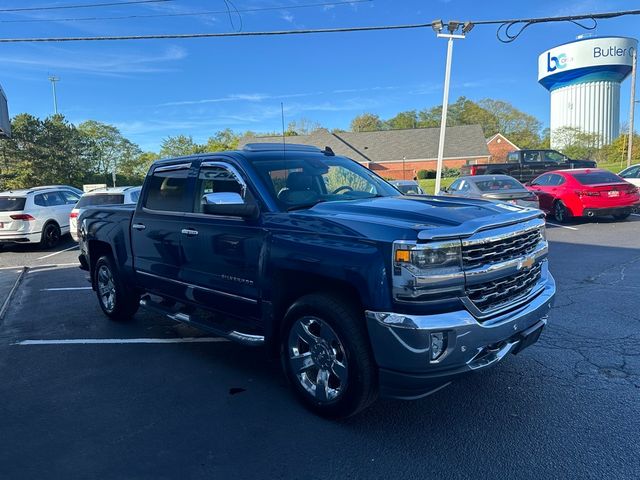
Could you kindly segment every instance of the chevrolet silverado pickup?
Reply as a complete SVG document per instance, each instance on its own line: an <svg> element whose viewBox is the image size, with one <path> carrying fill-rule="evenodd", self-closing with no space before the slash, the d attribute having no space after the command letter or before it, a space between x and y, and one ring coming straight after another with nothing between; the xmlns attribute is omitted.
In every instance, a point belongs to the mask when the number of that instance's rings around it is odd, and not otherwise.
<svg viewBox="0 0 640 480"><path fill-rule="evenodd" d="M466 165L461 167L461 175L489 175L504 174L509 175L524 183L529 182L540 175L550 171L563 169L586 168L594 168L597 166L596 162L589 160L574 160L561 153L554 150L532 150L529 149L510 152L507 157L507 163L484 164Z"/></svg>
<svg viewBox="0 0 640 480"><path fill-rule="evenodd" d="M373 402L378 395L415 400L440 389L461 375L488 367L536 342L545 326L555 292L555 282L548 268L544 217L540 210L479 200L405 195L357 162L314 147L295 145L249 144L239 151L206 154L156 161L146 177L138 204L89 208L80 216L80 267L88 271L102 311L113 320L129 319L140 306L249 346L264 346L268 355L280 359L293 390L304 405L325 417L343 417L355 414Z"/></svg>

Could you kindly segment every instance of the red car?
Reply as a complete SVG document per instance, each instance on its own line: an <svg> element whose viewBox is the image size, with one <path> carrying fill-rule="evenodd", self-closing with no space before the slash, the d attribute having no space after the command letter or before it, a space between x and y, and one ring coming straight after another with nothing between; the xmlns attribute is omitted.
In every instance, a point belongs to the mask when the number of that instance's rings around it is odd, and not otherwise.
<svg viewBox="0 0 640 480"><path fill-rule="evenodd" d="M617 220L626 219L632 212L640 207L640 196L638 188L612 172L601 169L575 169L571 170L558 170L542 174L526 186L539 197L540 208L552 216L560 223L565 222L572 217L590 217L611 215Z"/></svg>

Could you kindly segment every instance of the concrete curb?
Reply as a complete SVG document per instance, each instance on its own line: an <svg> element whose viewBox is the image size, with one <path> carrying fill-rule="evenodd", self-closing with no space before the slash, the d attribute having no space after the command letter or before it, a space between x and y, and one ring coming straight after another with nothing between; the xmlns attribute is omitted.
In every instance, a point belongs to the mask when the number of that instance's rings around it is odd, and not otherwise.
<svg viewBox="0 0 640 480"><path fill-rule="evenodd" d="M0 309L0 324L4 319L4 317L12 299L25 274L30 268L25 266L22 269L9 293L5 299Z"/></svg>

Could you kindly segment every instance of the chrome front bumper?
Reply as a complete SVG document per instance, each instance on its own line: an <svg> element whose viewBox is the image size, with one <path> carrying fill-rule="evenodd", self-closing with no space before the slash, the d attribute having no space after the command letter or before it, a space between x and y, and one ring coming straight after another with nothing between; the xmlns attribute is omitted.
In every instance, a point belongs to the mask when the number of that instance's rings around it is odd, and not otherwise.
<svg viewBox="0 0 640 480"><path fill-rule="evenodd" d="M367 325L375 357L380 370L380 381L381 395L399 398L418 398L440 388L456 376L493 365L509 353L518 351L524 333L539 324L540 328L546 324L549 311L552 305L556 289L555 282L548 270L548 264L545 260L540 279L534 291L539 292L526 303L506 312L482 321L466 310L430 315L413 315L366 311ZM431 333L443 332L447 341L445 351L435 360L431 360Z"/></svg>

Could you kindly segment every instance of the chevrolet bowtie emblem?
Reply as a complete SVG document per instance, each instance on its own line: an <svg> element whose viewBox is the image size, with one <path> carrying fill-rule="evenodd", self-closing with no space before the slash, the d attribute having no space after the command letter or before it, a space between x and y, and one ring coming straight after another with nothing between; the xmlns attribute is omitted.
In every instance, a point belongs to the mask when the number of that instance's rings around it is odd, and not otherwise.
<svg viewBox="0 0 640 480"><path fill-rule="evenodd" d="M518 263L518 270L527 269L531 268L533 265L535 261L534 257L527 257Z"/></svg>

